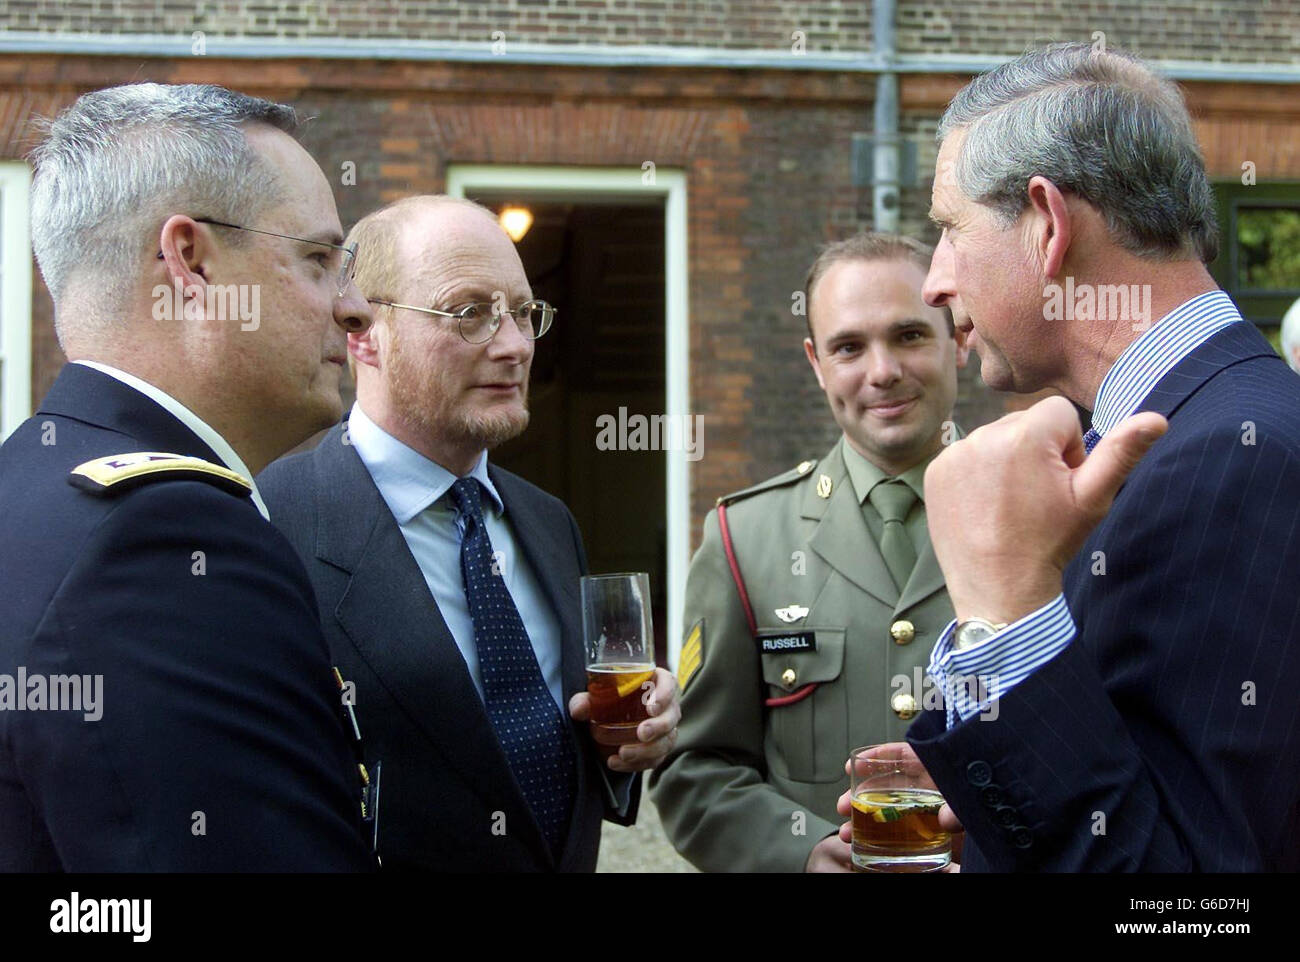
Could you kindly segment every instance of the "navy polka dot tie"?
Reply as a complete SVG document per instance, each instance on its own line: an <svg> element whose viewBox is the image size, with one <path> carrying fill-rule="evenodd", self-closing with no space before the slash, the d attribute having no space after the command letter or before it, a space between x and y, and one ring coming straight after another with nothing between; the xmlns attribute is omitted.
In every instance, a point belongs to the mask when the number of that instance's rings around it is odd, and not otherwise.
<svg viewBox="0 0 1300 962"><path fill-rule="evenodd" d="M1086 453L1090 454L1102 438L1101 436L1094 428L1090 428L1083 436L1083 441Z"/></svg>
<svg viewBox="0 0 1300 962"><path fill-rule="evenodd" d="M576 771L573 745L567 722L549 692L522 620L505 582L504 572L495 559L482 514L480 482L473 478L459 478L450 491L463 523L460 560L468 609L472 619L487 712L522 791L557 858L565 840L575 791Z"/></svg>

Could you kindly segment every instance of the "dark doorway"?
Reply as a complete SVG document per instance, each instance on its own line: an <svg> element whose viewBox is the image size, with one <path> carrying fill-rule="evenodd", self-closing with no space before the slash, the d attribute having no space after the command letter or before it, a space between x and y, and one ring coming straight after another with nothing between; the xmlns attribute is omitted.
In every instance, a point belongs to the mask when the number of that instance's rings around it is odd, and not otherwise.
<svg viewBox="0 0 1300 962"><path fill-rule="evenodd" d="M666 656L666 454L662 451L599 450L597 418L640 414L648 417L665 412L665 228L663 203L592 203L561 201L518 193L472 193L472 198L498 212L507 204L528 207L535 220L517 246L534 294L557 307L554 329L538 341L531 373L529 428L521 437L492 451L491 460L564 500L582 530L591 572L648 571L652 587L657 658L662 665Z"/></svg>

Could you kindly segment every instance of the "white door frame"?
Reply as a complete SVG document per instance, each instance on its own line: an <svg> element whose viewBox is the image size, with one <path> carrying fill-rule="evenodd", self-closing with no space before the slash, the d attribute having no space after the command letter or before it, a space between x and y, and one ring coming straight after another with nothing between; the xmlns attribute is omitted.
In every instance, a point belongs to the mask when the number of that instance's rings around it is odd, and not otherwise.
<svg viewBox="0 0 1300 962"><path fill-rule="evenodd" d="M0 162L0 358L3 362L0 377L3 416L0 420L0 442L8 437L31 413L32 324L31 319L32 284L29 202L31 171L25 162Z"/></svg>
<svg viewBox="0 0 1300 962"><path fill-rule="evenodd" d="M521 196L591 202L609 201L615 196L662 196L665 206L666 406L668 416L685 418L689 410L689 309L687 263L687 195L685 171L652 167L571 167L515 165L449 165L447 172L447 194L460 197L475 191L517 191ZM685 451L668 451L667 456L667 535L668 665L675 668L681 642L685 584L690 558L690 470ZM698 451L703 452L703 438L697 438Z"/></svg>

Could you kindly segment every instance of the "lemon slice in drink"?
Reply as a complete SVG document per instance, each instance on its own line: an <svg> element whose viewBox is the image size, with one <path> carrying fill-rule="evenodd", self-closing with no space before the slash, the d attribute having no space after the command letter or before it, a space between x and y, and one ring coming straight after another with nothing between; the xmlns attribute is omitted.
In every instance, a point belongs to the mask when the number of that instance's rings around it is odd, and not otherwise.
<svg viewBox="0 0 1300 962"><path fill-rule="evenodd" d="M653 677L654 671L651 669L627 677L618 683L617 692L619 698L622 698L640 689L644 683L648 681Z"/></svg>

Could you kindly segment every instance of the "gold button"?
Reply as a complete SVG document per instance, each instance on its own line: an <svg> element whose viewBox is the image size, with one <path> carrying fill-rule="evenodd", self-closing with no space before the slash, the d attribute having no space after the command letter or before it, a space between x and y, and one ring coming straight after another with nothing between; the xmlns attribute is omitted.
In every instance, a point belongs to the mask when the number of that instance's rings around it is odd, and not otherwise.
<svg viewBox="0 0 1300 962"><path fill-rule="evenodd" d="M815 462L811 460L805 460L798 465L796 469L797 473L801 474L805 474L814 466Z"/></svg>
<svg viewBox="0 0 1300 962"><path fill-rule="evenodd" d="M896 644L901 645L909 644L915 637L915 629L913 623L907 620L900 620L893 623L890 628L890 633Z"/></svg>
<svg viewBox="0 0 1300 962"><path fill-rule="evenodd" d="M894 695L891 701L891 707L901 720L909 720L918 714L917 704L915 699L912 695L900 692Z"/></svg>
<svg viewBox="0 0 1300 962"><path fill-rule="evenodd" d="M793 668L788 668L782 673L781 680L782 686L788 690L793 689L797 679L797 674Z"/></svg>

